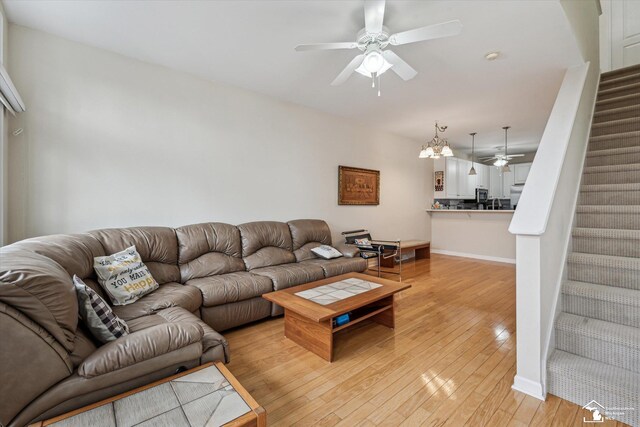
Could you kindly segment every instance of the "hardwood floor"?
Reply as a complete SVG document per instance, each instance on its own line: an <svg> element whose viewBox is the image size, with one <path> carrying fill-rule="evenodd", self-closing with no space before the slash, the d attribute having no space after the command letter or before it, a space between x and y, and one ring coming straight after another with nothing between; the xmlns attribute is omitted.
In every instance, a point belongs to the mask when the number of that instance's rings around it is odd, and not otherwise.
<svg viewBox="0 0 640 427"><path fill-rule="evenodd" d="M283 318L276 318L225 333L231 348L230 370L266 410L269 426L417 426L421 425L474 426L579 426L589 413L578 406L550 395L545 403L511 389L515 370L515 266L433 254L431 259L406 263L403 268L403 280L413 286L397 296L396 329L392 330L373 322L366 321L340 333L336 336L334 363L329 363L283 337ZM614 426L622 424L610 421L599 425ZM397 281L397 276L386 276Z"/></svg>

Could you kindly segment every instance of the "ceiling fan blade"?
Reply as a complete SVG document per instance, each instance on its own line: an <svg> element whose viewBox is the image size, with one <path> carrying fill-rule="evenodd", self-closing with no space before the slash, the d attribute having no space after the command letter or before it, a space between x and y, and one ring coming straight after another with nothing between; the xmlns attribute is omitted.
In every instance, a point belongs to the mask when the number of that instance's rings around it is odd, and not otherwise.
<svg viewBox="0 0 640 427"><path fill-rule="evenodd" d="M384 17L385 5L385 0L365 0L364 8L365 22L365 28L368 33L377 34L382 32L383 21Z"/></svg>
<svg viewBox="0 0 640 427"><path fill-rule="evenodd" d="M446 22L427 26L394 34L390 36L389 40L391 45L401 45L416 42L452 36L459 34L462 29L462 24L458 19Z"/></svg>
<svg viewBox="0 0 640 427"><path fill-rule="evenodd" d="M513 155L509 155L505 156L508 158L523 157L526 155L522 154L514 154Z"/></svg>
<svg viewBox="0 0 640 427"><path fill-rule="evenodd" d="M332 86L336 86L344 83L359 66L362 62L364 58L364 54L360 54L355 57L342 71L334 80L331 84Z"/></svg>
<svg viewBox="0 0 640 427"><path fill-rule="evenodd" d="M413 78L417 75L417 71L414 69L397 55L393 52L389 50L385 50L382 54L385 59L392 65L392 70L397 74L404 80L409 80Z"/></svg>
<svg viewBox="0 0 640 427"><path fill-rule="evenodd" d="M347 49L353 49L358 47L357 42L340 42L336 43L325 43L309 44L305 44L297 45L295 48L296 51L322 50Z"/></svg>

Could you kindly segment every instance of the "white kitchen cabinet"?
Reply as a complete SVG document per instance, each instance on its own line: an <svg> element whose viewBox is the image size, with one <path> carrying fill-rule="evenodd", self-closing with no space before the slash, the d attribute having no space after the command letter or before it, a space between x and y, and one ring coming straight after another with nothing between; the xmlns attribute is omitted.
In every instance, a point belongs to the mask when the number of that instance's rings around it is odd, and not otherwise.
<svg viewBox="0 0 640 427"><path fill-rule="evenodd" d="M476 180L476 176L471 176L468 174L471 167L471 162L463 159L457 159L458 183L458 189L457 193L459 198L468 199L475 197Z"/></svg>
<svg viewBox="0 0 640 427"><path fill-rule="evenodd" d="M445 193L447 198L458 198L458 163L457 159L449 157L445 159Z"/></svg>
<svg viewBox="0 0 640 427"><path fill-rule="evenodd" d="M512 165L510 166L511 172L502 172L502 191L501 198L509 198L511 193L511 186L515 184L514 177L514 166Z"/></svg>
<svg viewBox="0 0 640 427"><path fill-rule="evenodd" d="M502 175L499 168L494 166L489 166L489 198L498 198L502 197L502 191L503 187L502 182Z"/></svg>
<svg viewBox="0 0 640 427"><path fill-rule="evenodd" d="M477 163L475 163L474 166L476 170L477 175L476 180L476 187L485 189L489 189L489 171L488 166Z"/></svg>
<svg viewBox="0 0 640 427"><path fill-rule="evenodd" d="M522 164L516 164L511 167L513 171L514 175L514 184L525 184L528 175L531 167L532 163L524 163Z"/></svg>

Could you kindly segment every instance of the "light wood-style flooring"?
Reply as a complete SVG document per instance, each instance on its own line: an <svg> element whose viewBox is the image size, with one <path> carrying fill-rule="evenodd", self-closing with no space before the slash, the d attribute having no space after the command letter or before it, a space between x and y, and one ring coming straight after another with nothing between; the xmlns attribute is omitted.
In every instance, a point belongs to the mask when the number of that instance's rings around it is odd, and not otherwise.
<svg viewBox="0 0 640 427"><path fill-rule="evenodd" d="M515 266L433 254L431 259L405 263L402 279L413 287L397 296L396 329L392 330L367 321L339 333L336 342L334 363L329 363L283 337L283 318L276 318L224 333L231 346L230 370L266 410L269 426L436 426L583 426L583 418L591 414L578 406L551 395L543 402L511 389L515 370ZM614 426L622 424L610 421L599 425Z"/></svg>

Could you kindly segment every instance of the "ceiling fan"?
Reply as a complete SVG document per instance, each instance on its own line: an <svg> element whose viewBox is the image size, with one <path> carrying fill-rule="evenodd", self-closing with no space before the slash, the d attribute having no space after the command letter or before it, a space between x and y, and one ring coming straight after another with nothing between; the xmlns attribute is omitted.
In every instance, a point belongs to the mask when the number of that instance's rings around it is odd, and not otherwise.
<svg viewBox="0 0 640 427"><path fill-rule="evenodd" d="M504 149L500 146L494 147L499 151L505 150L503 153L498 153L491 157L485 157L478 159L486 163L495 159L493 165L502 168L502 172L511 172L508 164L511 159L517 157L523 157L525 154L513 154L509 155L507 151L507 139L508 129L510 129L510 126L505 126L501 128L505 131L505 140Z"/></svg>
<svg viewBox="0 0 640 427"><path fill-rule="evenodd" d="M295 51L346 49L358 49L363 52L354 58L333 81L331 85L336 86L344 83L355 71L373 79L372 87L379 87L379 77L390 68L404 80L411 80L418 72L393 52L385 49L388 45L397 46L422 41L458 35L462 29L462 24L458 19L446 22L422 27L398 33L391 34L383 24L385 8L385 0L365 0L364 7L365 28L359 31L354 42L323 43L315 44L304 44L296 46Z"/></svg>

